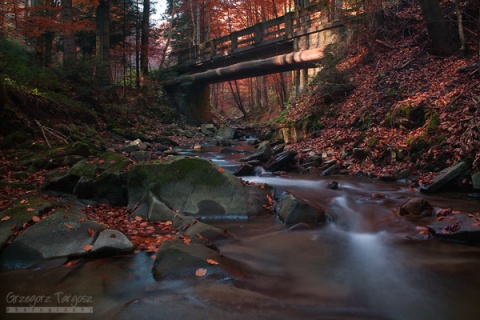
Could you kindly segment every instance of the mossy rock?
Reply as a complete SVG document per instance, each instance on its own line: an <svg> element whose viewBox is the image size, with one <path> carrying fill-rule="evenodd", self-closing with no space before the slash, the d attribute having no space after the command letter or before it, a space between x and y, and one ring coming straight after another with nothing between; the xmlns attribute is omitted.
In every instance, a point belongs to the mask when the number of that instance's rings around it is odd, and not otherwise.
<svg viewBox="0 0 480 320"><path fill-rule="evenodd" d="M1 139L0 140L0 149L13 149L17 148L22 144L30 140L30 139L26 133L20 131L16 131L12 133Z"/></svg>
<svg viewBox="0 0 480 320"><path fill-rule="evenodd" d="M38 196L34 196L32 197L20 199L16 201L7 209L0 213L0 249L4 247L9 238L18 230L22 228L23 224L31 221L33 216L40 216L59 204L55 201Z"/></svg>
<svg viewBox="0 0 480 320"><path fill-rule="evenodd" d="M196 158L180 157L169 157L163 162L156 162L133 165L128 174L129 207L133 207L135 203L143 202L151 191L156 197L170 208L185 213L207 215L221 215L230 213L250 215L256 215L261 213L266 199L265 191L256 186L245 184L232 174L216 166L210 161Z"/></svg>

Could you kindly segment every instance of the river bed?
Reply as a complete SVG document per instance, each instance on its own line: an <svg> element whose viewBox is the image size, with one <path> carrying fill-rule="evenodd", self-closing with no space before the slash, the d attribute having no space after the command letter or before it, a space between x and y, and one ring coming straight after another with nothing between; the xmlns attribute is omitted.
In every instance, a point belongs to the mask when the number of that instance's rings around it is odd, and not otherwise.
<svg viewBox="0 0 480 320"><path fill-rule="evenodd" d="M139 253L127 256L95 260L80 259L77 264L66 267L61 259L33 269L0 270L1 319L273 319L480 319L480 306L477 301L480 287L480 248L476 247L424 239L415 225L397 215L394 209L413 197L422 195L403 184L380 182L358 177L320 177L311 175L284 177L244 177L248 181L268 184L291 192L311 205L324 208L334 222L312 229L290 230L272 215L246 221L216 222L217 226L227 229L236 238L217 243L218 248L226 256L239 261L255 272L239 281L217 281L194 277L182 280L156 282L152 277L151 270L154 261L149 253ZM461 195L446 194L427 197L433 206L449 207L466 212L479 212L480 201L467 199ZM92 313L5 314L6 308L23 306L74 307L74 303L81 307L91 307ZM233 172L241 153L226 157L214 150L200 154ZM331 190L326 186L333 179L339 182L339 190ZM31 302L26 304L18 301L29 297ZM196 152L185 150L184 154L195 156Z"/></svg>

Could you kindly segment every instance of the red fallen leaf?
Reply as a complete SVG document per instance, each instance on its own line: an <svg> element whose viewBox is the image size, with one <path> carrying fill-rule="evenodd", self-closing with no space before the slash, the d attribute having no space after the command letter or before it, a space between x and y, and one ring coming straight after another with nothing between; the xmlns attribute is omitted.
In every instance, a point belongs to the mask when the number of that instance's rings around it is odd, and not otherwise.
<svg viewBox="0 0 480 320"><path fill-rule="evenodd" d="M71 225L66 223L64 223L65 227L69 229L73 229L75 228Z"/></svg>
<svg viewBox="0 0 480 320"><path fill-rule="evenodd" d="M216 261L212 259L208 259L205 261L211 265L218 265L220 264Z"/></svg>
<svg viewBox="0 0 480 320"><path fill-rule="evenodd" d="M22 228L25 229L30 225L26 222L24 224L23 222Z"/></svg>
<svg viewBox="0 0 480 320"><path fill-rule="evenodd" d="M114 233L112 233L111 232L110 237L115 238L116 238L116 234Z"/></svg>
<svg viewBox="0 0 480 320"><path fill-rule="evenodd" d="M199 233L197 233L196 236L201 239L204 240L208 240L208 239Z"/></svg>
<svg viewBox="0 0 480 320"><path fill-rule="evenodd" d="M8 216L4 216L1 220L2 221L6 221L10 219L11 217L7 215Z"/></svg>
<svg viewBox="0 0 480 320"><path fill-rule="evenodd" d="M88 228L88 233L89 233L91 237L93 237L95 233L95 231L90 228Z"/></svg>
<svg viewBox="0 0 480 320"><path fill-rule="evenodd" d="M440 216L436 218L438 219L436 220L440 221L445 219L445 216Z"/></svg>
<svg viewBox="0 0 480 320"><path fill-rule="evenodd" d="M79 221L81 222L85 222L85 219L82 217L80 217Z"/></svg>
<svg viewBox="0 0 480 320"><path fill-rule="evenodd" d="M17 224L13 224L15 225L11 225L13 226L9 229L14 230L15 230L17 226Z"/></svg>
<svg viewBox="0 0 480 320"><path fill-rule="evenodd" d="M28 201L25 199L24 199L20 201L20 204L24 204Z"/></svg>
<svg viewBox="0 0 480 320"><path fill-rule="evenodd" d="M89 244L83 246L84 251L90 251L93 247L93 245Z"/></svg>
<svg viewBox="0 0 480 320"><path fill-rule="evenodd" d="M137 221L142 221L142 217L141 217L137 215L137 217L136 215L134 219Z"/></svg>
<svg viewBox="0 0 480 320"><path fill-rule="evenodd" d="M208 270L204 268L200 268L196 270L195 274L197 277L201 277L206 275L207 271Z"/></svg>
<svg viewBox="0 0 480 320"><path fill-rule="evenodd" d="M36 210L32 207L28 207L30 208L27 208L27 212L32 212Z"/></svg>
<svg viewBox="0 0 480 320"><path fill-rule="evenodd" d="M156 259L156 255L152 255L151 257L152 259Z"/></svg>
<svg viewBox="0 0 480 320"><path fill-rule="evenodd" d="M77 264L79 262L76 260L72 261L69 261L66 263L64 265L65 268L69 268Z"/></svg>
<svg viewBox="0 0 480 320"><path fill-rule="evenodd" d="M41 220L39 216L32 216L31 220L32 218L32 221L36 222L39 222Z"/></svg>
<svg viewBox="0 0 480 320"><path fill-rule="evenodd" d="M472 223L473 228L474 227L476 227L480 226L480 221L479 221Z"/></svg>
<svg viewBox="0 0 480 320"><path fill-rule="evenodd" d="M187 236L185 236L184 240L183 238L183 243L186 244L190 244L191 242L191 238L190 238Z"/></svg>
<svg viewBox="0 0 480 320"><path fill-rule="evenodd" d="M166 221L165 224L165 226L168 226L173 224L173 222L171 221Z"/></svg>
<svg viewBox="0 0 480 320"><path fill-rule="evenodd" d="M99 164L102 164L106 161L102 159L101 159L97 162L99 162Z"/></svg>
<svg viewBox="0 0 480 320"><path fill-rule="evenodd" d="M218 168L218 170L217 168L218 172L222 173L226 171L222 168Z"/></svg>
<svg viewBox="0 0 480 320"><path fill-rule="evenodd" d="M116 161L114 160L110 160L109 164L113 164L111 165L116 164Z"/></svg>

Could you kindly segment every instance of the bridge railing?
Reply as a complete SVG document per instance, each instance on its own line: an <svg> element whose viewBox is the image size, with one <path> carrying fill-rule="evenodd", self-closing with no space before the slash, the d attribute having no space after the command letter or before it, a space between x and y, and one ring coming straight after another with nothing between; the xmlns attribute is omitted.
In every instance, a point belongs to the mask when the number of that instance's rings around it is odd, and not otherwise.
<svg viewBox="0 0 480 320"><path fill-rule="evenodd" d="M324 4L316 4L294 12L289 12L283 16L264 22L258 23L253 26L233 32L229 35L211 40L199 46L194 46L181 50L172 53L177 56L177 64L178 66L195 64L246 51L250 49L282 42L288 41L300 36L313 32L317 32L337 18L336 13Z"/></svg>

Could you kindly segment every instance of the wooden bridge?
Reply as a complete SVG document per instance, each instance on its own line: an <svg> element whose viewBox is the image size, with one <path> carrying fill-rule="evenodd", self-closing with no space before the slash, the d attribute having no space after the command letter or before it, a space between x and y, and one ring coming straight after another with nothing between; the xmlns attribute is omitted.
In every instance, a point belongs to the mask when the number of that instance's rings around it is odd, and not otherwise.
<svg viewBox="0 0 480 320"><path fill-rule="evenodd" d="M203 120L209 120L210 108L207 100L208 90L208 84L294 70L303 70L316 67L319 60L324 57L324 49L328 45L336 42L343 29L343 23L338 19L339 13L323 4L316 4L306 8L291 12L277 18L234 32L229 35L209 41L201 45L182 49L172 53L177 59L177 63L173 68L179 76L163 83L181 112L191 117Z"/></svg>

